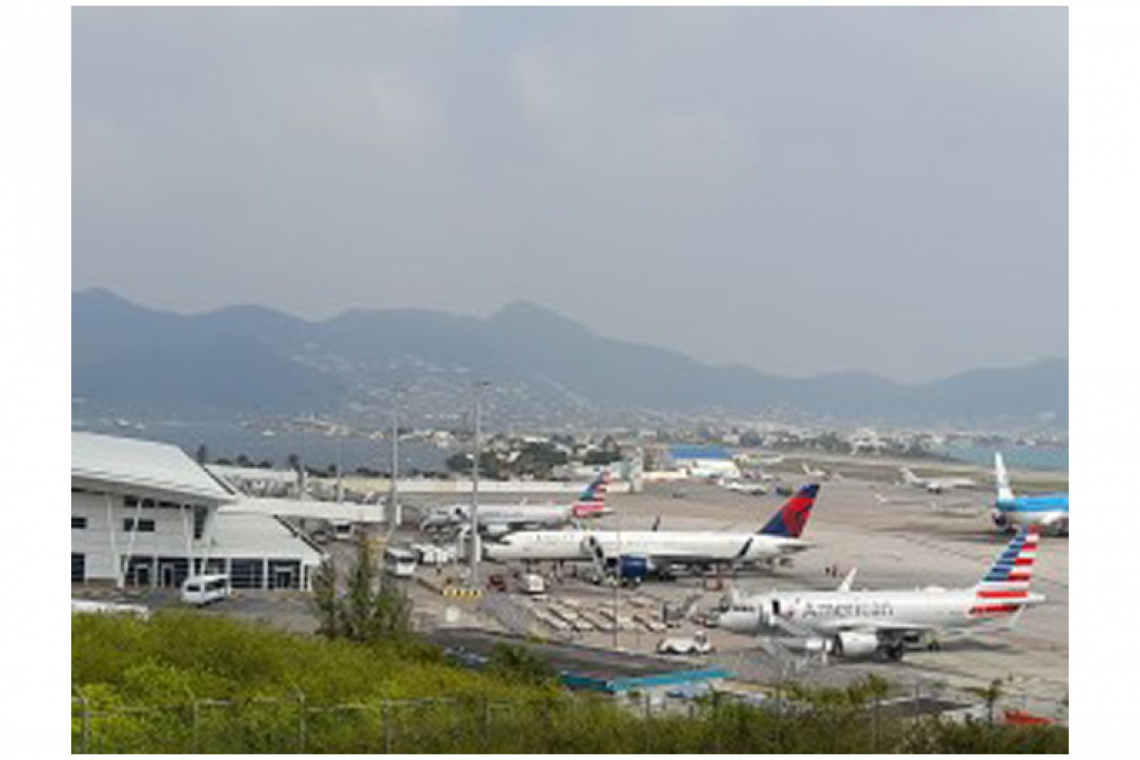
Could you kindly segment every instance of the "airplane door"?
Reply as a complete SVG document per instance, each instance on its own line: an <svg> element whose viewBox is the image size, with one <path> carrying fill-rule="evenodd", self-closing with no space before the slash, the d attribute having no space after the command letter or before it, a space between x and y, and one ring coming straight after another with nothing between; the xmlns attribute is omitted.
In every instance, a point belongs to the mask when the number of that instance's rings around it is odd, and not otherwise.
<svg viewBox="0 0 1140 760"><path fill-rule="evenodd" d="M774 599L772 602L772 613L774 617L780 617L780 604L779 600Z"/></svg>

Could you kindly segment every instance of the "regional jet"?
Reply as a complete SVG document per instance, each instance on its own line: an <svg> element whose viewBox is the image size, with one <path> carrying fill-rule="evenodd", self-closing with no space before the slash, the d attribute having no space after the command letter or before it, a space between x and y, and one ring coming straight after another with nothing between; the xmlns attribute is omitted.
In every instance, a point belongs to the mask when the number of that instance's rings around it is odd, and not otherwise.
<svg viewBox="0 0 1140 760"><path fill-rule="evenodd" d="M768 635L792 648L844 657L873 656L896 661L902 658L906 645L926 642L936 649L935 634L942 631L960 632L983 629L1005 620L1010 628L1027 608L1044 602L1044 596L1029 591L1039 538L1039 526L1026 526L1012 539L979 582L972 587L959 589L928 588L911 591L854 591L850 574L836 591L777 591L733 600L729 609L719 616L719 627L733 632Z"/></svg>
<svg viewBox="0 0 1140 760"><path fill-rule="evenodd" d="M875 491L874 497L879 505L886 506L922 506L934 511L958 517L975 517L980 515L986 508L985 504L975 501L966 500L946 501L934 498L926 498L918 496L904 498L886 497Z"/></svg>
<svg viewBox="0 0 1140 760"><path fill-rule="evenodd" d="M613 511L605 508L605 498L609 474L603 470L586 487L575 503L558 505L531 505L523 504L507 505L479 504L477 520L480 532L487 536L496 537L518 530L554 527L570 524L578 520L599 517ZM460 528L470 523L470 505L460 504L445 508L438 508L430 512L420 525L421 530L428 531L452 528Z"/></svg>
<svg viewBox="0 0 1140 760"><path fill-rule="evenodd" d="M763 482L738 480L736 479L723 479L719 481L719 485L727 490L748 495L757 496L762 496L767 494L769 489Z"/></svg>
<svg viewBox="0 0 1140 760"><path fill-rule="evenodd" d="M918 478L908 467L900 467L900 471L906 484L934 493L940 493L957 488L968 488L976 485L972 479L961 477L933 478Z"/></svg>
<svg viewBox="0 0 1140 760"><path fill-rule="evenodd" d="M1068 536L1068 493L1035 494L1017 497L1012 490L1001 453L995 453L995 474L997 486L997 497L992 515L995 525L1007 531L1012 531L1024 525L1040 525L1044 530L1053 532L1061 536Z"/></svg>
<svg viewBox="0 0 1140 760"><path fill-rule="evenodd" d="M819 489L818 483L804 486L775 513L768 523L755 533L706 531L606 530L523 531L509 534L499 542L485 545L485 553L489 559L497 561L521 560L526 561L599 561L608 567L616 567L623 577L656 572L674 564L706 566L725 565L736 567L745 564L785 562L789 556L809 548L812 544L800 538L815 502Z"/></svg>

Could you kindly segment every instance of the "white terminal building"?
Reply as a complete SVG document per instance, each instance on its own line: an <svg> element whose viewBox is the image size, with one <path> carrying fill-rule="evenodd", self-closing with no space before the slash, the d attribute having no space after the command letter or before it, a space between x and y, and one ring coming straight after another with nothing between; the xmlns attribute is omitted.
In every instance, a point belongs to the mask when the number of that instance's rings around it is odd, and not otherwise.
<svg viewBox="0 0 1140 760"><path fill-rule="evenodd" d="M699 445L675 445L668 447L666 460L671 469L686 472L690 478L710 478L737 479L741 478L741 473L731 454L721 446Z"/></svg>
<svg viewBox="0 0 1140 760"><path fill-rule="evenodd" d="M323 556L318 548L276 516L244 508L247 499L224 484L173 445L81 432L72 432L72 582L155 588L178 588L189 574L228 574L235 589L311 589L311 577Z"/></svg>

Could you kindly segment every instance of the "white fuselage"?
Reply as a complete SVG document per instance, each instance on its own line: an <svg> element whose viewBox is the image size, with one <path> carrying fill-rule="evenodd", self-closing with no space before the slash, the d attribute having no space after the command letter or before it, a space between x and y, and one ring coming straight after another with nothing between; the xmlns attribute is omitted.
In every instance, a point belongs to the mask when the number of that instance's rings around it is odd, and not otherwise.
<svg viewBox="0 0 1140 760"><path fill-rule="evenodd" d="M768 559L808 548L811 543L798 539L747 533L727 533L706 531L584 530L565 530L561 531L523 531L506 536L501 542L485 546L487 558L499 561L518 560L536 561L547 560L590 560L593 556L588 538L593 537L606 556L644 556L665 558L680 562L690 559L694 561L752 561Z"/></svg>
<svg viewBox="0 0 1140 760"><path fill-rule="evenodd" d="M958 488L970 488L975 485L972 479L960 477L944 478L919 478L908 471L904 473L904 477L909 485L925 490L931 493L940 493Z"/></svg>
<svg viewBox="0 0 1140 760"><path fill-rule="evenodd" d="M482 527L494 525L522 524L541 525L553 527L570 523L573 516L571 507L566 505L488 505L478 505L478 524ZM437 510L430 513L424 524L428 527L438 526L465 525L470 522L470 504L465 504Z"/></svg>
<svg viewBox="0 0 1140 760"><path fill-rule="evenodd" d="M993 609L1012 605L1000 599L979 601L976 589L943 589L931 588L911 591L842 591L771 593L738 600L719 617L720 628L739 633L768 633L781 629L774 617L779 617L793 625L823 635L845 630L908 629L946 629L965 628L1009 615L1012 610L1000 611ZM1017 606L1032 606L1045 600L1038 593L1016 601Z"/></svg>

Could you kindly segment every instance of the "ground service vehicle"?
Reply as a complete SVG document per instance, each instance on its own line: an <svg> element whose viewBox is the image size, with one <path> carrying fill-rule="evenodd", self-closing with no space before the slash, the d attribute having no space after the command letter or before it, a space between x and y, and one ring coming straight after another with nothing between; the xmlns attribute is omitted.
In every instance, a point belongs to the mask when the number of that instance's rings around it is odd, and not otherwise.
<svg viewBox="0 0 1140 760"><path fill-rule="evenodd" d="M183 583L181 589L181 601L186 604L204 606L230 598L233 594L229 576L218 574L211 575L203 575L189 576Z"/></svg>

